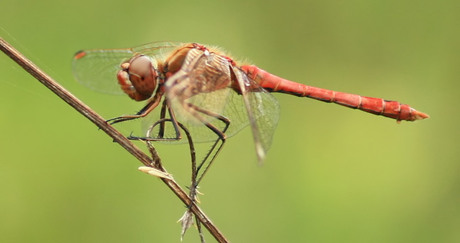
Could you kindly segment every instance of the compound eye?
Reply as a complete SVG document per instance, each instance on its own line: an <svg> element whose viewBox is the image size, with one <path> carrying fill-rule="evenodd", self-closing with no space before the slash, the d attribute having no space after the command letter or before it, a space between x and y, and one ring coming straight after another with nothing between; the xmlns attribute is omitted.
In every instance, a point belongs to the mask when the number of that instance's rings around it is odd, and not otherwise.
<svg viewBox="0 0 460 243"><path fill-rule="evenodd" d="M140 80L142 80L149 79L152 75L152 64L151 59L145 56L139 56L132 59L129 66L129 74L133 76L132 78L136 78Z"/></svg>
<svg viewBox="0 0 460 243"><path fill-rule="evenodd" d="M149 98L152 94L156 87L157 83L157 72L153 66L152 61L149 57L143 55L139 55L134 57L126 63L121 64L122 69L126 70L131 84L134 89L129 90L129 93L124 89L127 94L132 98L136 100L144 100ZM125 78L123 83L128 83Z"/></svg>

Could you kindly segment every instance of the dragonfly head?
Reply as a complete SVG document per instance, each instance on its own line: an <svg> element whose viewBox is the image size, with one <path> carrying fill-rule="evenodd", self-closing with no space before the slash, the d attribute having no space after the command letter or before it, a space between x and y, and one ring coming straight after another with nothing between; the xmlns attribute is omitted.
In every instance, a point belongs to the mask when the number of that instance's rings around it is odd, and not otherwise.
<svg viewBox="0 0 460 243"><path fill-rule="evenodd" d="M157 80L158 74L152 63L152 60L148 57L144 55L137 55L132 58L122 63L121 66L122 70L119 71L117 75L118 82L120 85L123 91L133 99L137 101L141 101L150 98L157 84Z"/></svg>

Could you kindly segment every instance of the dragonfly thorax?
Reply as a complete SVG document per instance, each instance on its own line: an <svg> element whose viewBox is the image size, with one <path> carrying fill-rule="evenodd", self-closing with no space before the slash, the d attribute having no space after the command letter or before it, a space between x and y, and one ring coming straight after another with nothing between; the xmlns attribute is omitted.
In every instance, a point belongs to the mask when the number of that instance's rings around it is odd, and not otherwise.
<svg viewBox="0 0 460 243"><path fill-rule="evenodd" d="M117 75L118 82L124 92L133 99L137 101L141 101L150 98L157 85L157 79L158 75L156 70L152 64L152 60L148 57L144 55L138 55L124 62L120 65L122 70L119 71Z"/></svg>

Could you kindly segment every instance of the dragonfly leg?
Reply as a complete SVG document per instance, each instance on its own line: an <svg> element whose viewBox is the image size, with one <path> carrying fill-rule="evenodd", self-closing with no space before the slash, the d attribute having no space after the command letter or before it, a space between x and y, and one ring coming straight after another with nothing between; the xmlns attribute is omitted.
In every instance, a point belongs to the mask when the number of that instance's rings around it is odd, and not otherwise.
<svg viewBox="0 0 460 243"><path fill-rule="evenodd" d="M177 122L177 124L184 132L189 142L192 159L192 165L191 184L189 188L189 195L193 203L197 202L198 187L199 183L222 148L225 142L226 138L225 132L228 128L230 124L230 120L222 115L203 109L192 104L184 102L183 105L192 116L215 133L218 137L205 157L202 162L198 165L197 164L191 135L187 128L175 120L173 112L170 109L170 114L173 121ZM193 221L192 220L193 215L190 209L191 204L179 221L182 223L182 237L191 225ZM204 116L212 117L224 123L225 127L221 129L208 122ZM203 233L202 235L201 225L198 218L196 218L198 231L202 242L204 242Z"/></svg>
<svg viewBox="0 0 460 243"><path fill-rule="evenodd" d="M121 122L132 120L147 116L151 111L157 107L161 99L161 95L156 94L154 97L150 98L148 102L140 111L133 115L125 115L107 120L106 122L107 122L111 125Z"/></svg>
<svg viewBox="0 0 460 243"><path fill-rule="evenodd" d="M160 118L164 118L166 115L166 110L168 110L171 118L172 114L172 112L168 105L167 99L164 99L160 113ZM164 122L160 124L160 127L159 132L157 137L164 137L165 131L165 124Z"/></svg>
<svg viewBox="0 0 460 243"><path fill-rule="evenodd" d="M183 131L187 138L192 163L191 184L189 196L192 201L182 218L180 220L182 223L182 237L191 225L193 221L193 214L191 211L191 207L197 200L197 177L196 179L197 171L196 156L195 149L191 134L187 128L175 118L174 112L170 109L166 100L163 103L160 113L160 119L150 126L146 133L146 137L138 137L130 136L129 139L141 140L146 142L149 149L152 155L154 165L161 171L165 171L161 164L161 162L154 147L151 143L153 141L175 141L181 139L181 130ZM165 129L166 122L172 122L176 136L171 138L164 137L166 127ZM201 225L199 219L196 217L197 226L202 242L204 242ZM151 133L158 125L159 127L158 134L154 138ZM168 111L170 118L166 118L166 111Z"/></svg>
<svg viewBox="0 0 460 243"><path fill-rule="evenodd" d="M145 137L139 137L131 135L127 138L132 140L153 141L176 141L182 139L181 133L179 128L181 128L188 133L188 131L183 125L179 123L175 117L174 112L170 109L165 99L163 103L160 114L160 119L151 125L147 130ZM165 138L166 122L171 122L176 136L168 138L166 136ZM151 134L158 125L160 127L156 136L154 136ZM168 110L170 118L166 118L166 110Z"/></svg>
<svg viewBox="0 0 460 243"><path fill-rule="evenodd" d="M199 183L222 148L226 140L226 136L225 133L230 125L230 120L222 115L203 109L190 103L184 103L184 105L190 113L194 117L215 133L218 137L211 147L209 151L199 165L194 164L196 159L192 160L192 166L193 180L190 190L195 194ZM182 124L178 122L172 109L167 105L167 101L165 100L162 106L160 117L162 118L150 126L145 137L140 137L130 136L128 139L148 141L176 141L182 139L180 130L182 129L187 137L190 145L190 151L194 150L191 135L187 128ZM165 129L165 122L171 122L174 128L176 136L169 138L164 137ZM206 120L202 115L212 117L224 123L223 129L218 128ZM155 138L150 134L156 126L160 126L158 134ZM166 118L166 110L168 111L171 118Z"/></svg>
<svg viewBox="0 0 460 243"><path fill-rule="evenodd" d="M196 156L194 145L191 134L187 128L181 123L177 122L178 126L183 130L186 136L188 141L191 158L192 166L191 181L191 185L189 189L189 196L192 200L190 205L188 205L188 208L180 220L182 224L182 229L181 236L183 237L187 230L192 224L193 214L191 210L191 206L198 201L197 197L197 193L198 183L196 175L197 175ZM195 216L195 219L199 235L200 235L201 242L205 242L204 237L201 226L201 223L198 217Z"/></svg>
<svg viewBox="0 0 460 243"><path fill-rule="evenodd" d="M207 127L216 134L218 138L216 140L206 155L203 160L198 166L196 170L197 183L196 186L198 185L218 154L221 150L226 140L226 136L225 133L231 123L229 119L221 115L211 111L203 109L197 106L190 103L186 103L186 106L194 117L200 121ZM207 115L205 116L213 117L225 124L224 128L220 129L215 126L202 117L202 115ZM201 175L197 175L201 172Z"/></svg>

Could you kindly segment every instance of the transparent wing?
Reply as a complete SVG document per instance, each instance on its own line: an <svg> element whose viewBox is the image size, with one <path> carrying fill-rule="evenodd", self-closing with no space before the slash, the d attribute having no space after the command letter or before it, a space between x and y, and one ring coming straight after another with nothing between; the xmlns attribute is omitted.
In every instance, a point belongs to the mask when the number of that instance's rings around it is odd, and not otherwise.
<svg viewBox="0 0 460 243"><path fill-rule="evenodd" d="M183 45L183 43L177 42L151 42L153 43L148 43L137 47L131 48L132 52L135 53L139 53L153 57L157 57L155 58L162 61L165 56L166 55L170 53L170 52L178 47Z"/></svg>
<svg viewBox="0 0 460 243"><path fill-rule="evenodd" d="M189 103L211 112L221 115L229 119L231 123L228 129L225 133L228 137L234 136L236 134L249 124L248 118L246 114L245 107L243 101L242 96L237 94L234 90L228 88L222 89L213 92L200 94L193 97L187 100ZM182 123L189 130L194 142L212 142L217 139L217 135L202 123L196 120L176 99L171 102L169 102L172 106L174 113L178 122ZM146 132L151 126L153 124L161 118L160 113L160 107L149 114L149 115L142 120L142 126L140 134L134 134L137 136L145 136ZM208 116L204 118L209 122L222 131L226 127L224 123L213 117ZM169 138L175 137L175 132L172 125L169 121L166 125L164 137ZM159 125L151 133L154 137L159 133ZM175 143L187 143L186 138L178 141L169 141ZM169 118L169 114L167 114L165 118Z"/></svg>
<svg viewBox="0 0 460 243"><path fill-rule="evenodd" d="M237 68L233 68L234 72L239 85L240 90L241 90L247 114L252 131L257 155L259 162L263 162L267 152L271 145L274 132L278 123L279 117L279 104L275 97L259 86L256 82L252 80L243 72Z"/></svg>
<svg viewBox="0 0 460 243"><path fill-rule="evenodd" d="M114 94L124 94L117 82L116 76L122 62L132 57L133 53L131 49L114 49L112 50L93 50L81 51L76 54L73 60L73 72L74 76L80 83L93 90L105 93Z"/></svg>
<svg viewBox="0 0 460 243"><path fill-rule="evenodd" d="M156 62L163 60L164 56L180 45L180 43L166 42L154 42L137 47L122 49L97 49L80 51L73 57L73 72L76 79L84 85L94 90L105 93L116 94L123 94L123 93L118 84L116 77L117 73L120 68L120 64L135 55L142 54L150 56L154 62Z"/></svg>

